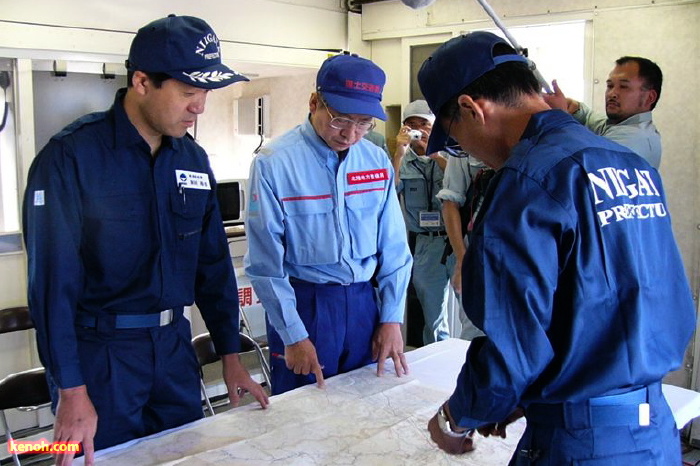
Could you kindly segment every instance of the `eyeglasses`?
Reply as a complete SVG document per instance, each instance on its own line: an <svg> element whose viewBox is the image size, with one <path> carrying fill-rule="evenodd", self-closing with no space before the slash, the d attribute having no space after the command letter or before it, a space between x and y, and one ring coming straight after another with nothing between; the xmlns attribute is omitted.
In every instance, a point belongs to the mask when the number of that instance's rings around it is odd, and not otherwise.
<svg viewBox="0 0 700 466"><path fill-rule="evenodd" d="M469 154L463 150L459 144L451 145L446 144L444 147L444 151L448 153L451 156L458 158L468 158ZM446 142L447 143L450 139L448 135Z"/></svg>
<svg viewBox="0 0 700 466"><path fill-rule="evenodd" d="M451 139L449 135L450 133L451 127L458 112L454 112L452 116L446 133L447 135L444 145L443 143L444 151L446 152L451 156L459 158L468 158L469 154L463 150L459 144L447 144Z"/></svg>
<svg viewBox="0 0 700 466"><path fill-rule="evenodd" d="M323 105L327 112L330 118L329 125L332 128L338 130L344 130L348 131L353 130L359 134L363 134L370 131L375 127L375 123L372 121L357 121L347 118L333 116L329 109L327 103L322 99L318 99Z"/></svg>

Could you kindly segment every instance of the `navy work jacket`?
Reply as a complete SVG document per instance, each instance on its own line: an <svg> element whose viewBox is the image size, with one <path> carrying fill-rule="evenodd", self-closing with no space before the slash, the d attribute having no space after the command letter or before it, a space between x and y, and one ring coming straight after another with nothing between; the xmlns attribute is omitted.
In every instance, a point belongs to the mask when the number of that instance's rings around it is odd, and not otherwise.
<svg viewBox="0 0 700 466"><path fill-rule="evenodd" d="M105 112L89 114L77 120L53 137L37 156L31 167L24 201L23 222L28 258L29 305L37 331L38 346L42 362L61 389L84 384L79 364L74 320L77 312L93 314L144 314L197 303L220 354L238 352L240 343L238 338L239 318L237 286L215 193L215 182L205 151L188 135L181 138L165 137L156 158L151 156L150 148L128 119L123 106L124 89L117 92L113 107Z"/></svg>

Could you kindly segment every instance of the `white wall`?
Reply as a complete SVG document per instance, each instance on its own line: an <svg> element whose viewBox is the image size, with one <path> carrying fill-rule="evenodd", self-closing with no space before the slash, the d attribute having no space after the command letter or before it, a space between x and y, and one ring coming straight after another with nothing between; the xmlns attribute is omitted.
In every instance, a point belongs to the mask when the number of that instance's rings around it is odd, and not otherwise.
<svg viewBox="0 0 700 466"><path fill-rule="evenodd" d="M269 96L270 128L270 139L278 136L304 121L308 113L308 99L314 88L316 70L311 70L306 72L285 77L259 79L240 85L229 86L211 93L208 98L206 112L199 117L197 125L197 140L207 151L215 174L219 179L228 178L247 178L254 151L260 141L259 136L238 134L238 99Z"/></svg>
<svg viewBox="0 0 700 466"><path fill-rule="evenodd" d="M211 24L223 42L222 53L225 60L231 63L262 63L292 66L313 66L320 52L314 49L343 49L346 45L347 17L337 0L305 0L292 2L277 0L262 0L192 1L178 0L143 2L132 0L109 1L73 0L61 2L59 8L53 0L28 0L21 2L3 1L0 13L0 48L31 50L34 55L49 55L54 59L57 51L66 59L87 54L115 56L117 63L124 59L135 30L148 22L171 13L199 16Z"/></svg>
<svg viewBox="0 0 700 466"><path fill-rule="evenodd" d="M308 97L313 88L314 72L328 55L327 49L345 49L347 38L347 16L337 0L298 0L293 3L281 0L241 0L190 2L175 0L155 2L73 0L62 2L58 8L52 0L28 0L24 2L1 1L0 18L0 56L18 58L18 123L20 187L21 193L30 163L38 149L34 144L34 126L32 72L37 60L69 59L69 68L91 62L124 63L135 31L147 22L170 13L195 15L203 18L211 24L222 42L222 53L226 63L245 74L286 77L272 77L248 84L252 89L246 94L241 88L247 84L239 84L210 94L208 112L202 117L199 140L226 164L236 164L247 175L251 152L239 146L235 136L235 98L259 91L272 96L272 132L276 135L302 121L308 110ZM0 255L0 308L26 304L26 257L21 254ZM0 378L9 373L39 364L31 332L19 335L4 335L0 340Z"/></svg>

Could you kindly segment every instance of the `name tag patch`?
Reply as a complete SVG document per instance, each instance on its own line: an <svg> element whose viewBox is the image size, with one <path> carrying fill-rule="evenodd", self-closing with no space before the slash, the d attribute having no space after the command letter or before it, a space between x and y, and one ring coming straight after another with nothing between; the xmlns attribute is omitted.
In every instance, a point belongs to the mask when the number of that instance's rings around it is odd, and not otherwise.
<svg viewBox="0 0 700 466"><path fill-rule="evenodd" d="M420 211L419 214L419 218L420 226L424 228L429 227L440 227L440 212L426 211Z"/></svg>
<svg viewBox="0 0 700 466"><path fill-rule="evenodd" d="M34 206L41 206L45 205L45 191L43 190L36 190L35 192L34 190L34 195L33 202Z"/></svg>
<svg viewBox="0 0 700 466"><path fill-rule="evenodd" d="M181 170L176 170L176 182L179 189L187 188L196 189L209 190L211 189L207 173L203 173Z"/></svg>
<svg viewBox="0 0 700 466"><path fill-rule="evenodd" d="M384 168L385 169L380 169L358 172L347 173L347 181L350 185L374 182L381 181L385 181L389 179L388 170Z"/></svg>

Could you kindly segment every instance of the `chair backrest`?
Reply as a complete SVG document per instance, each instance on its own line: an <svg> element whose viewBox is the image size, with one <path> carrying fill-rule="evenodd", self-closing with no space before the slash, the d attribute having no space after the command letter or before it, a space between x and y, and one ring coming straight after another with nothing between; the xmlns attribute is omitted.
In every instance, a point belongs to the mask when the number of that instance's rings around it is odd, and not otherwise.
<svg viewBox="0 0 700 466"><path fill-rule="evenodd" d="M18 307L13 307L2 309L0 311L0 334L10 333L17 331L26 330L34 328L34 325L31 318L29 310L27 306L20 306Z"/></svg>
<svg viewBox="0 0 700 466"><path fill-rule="evenodd" d="M0 381L0 410L3 410L15 408L39 406L50 402L51 398L44 368L36 368L8 375Z"/></svg>
<svg viewBox="0 0 700 466"><path fill-rule="evenodd" d="M192 343L200 367L216 362L220 359L219 355L216 352L213 342L209 333L204 333L193 338Z"/></svg>
<svg viewBox="0 0 700 466"><path fill-rule="evenodd" d="M12 433L4 411L10 409L34 410L51 402L51 397L44 367L40 367L8 375L0 381L0 423L8 440L12 440ZM28 307L23 306L0 309L0 335L34 328ZM21 464L20 457L15 451L11 455L16 466Z"/></svg>
<svg viewBox="0 0 700 466"><path fill-rule="evenodd" d="M23 407L38 406L51 401L48 385L44 368L40 367L8 375L0 381L0 410ZM27 306L0 309L0 334L6 334L14 332L32 329L34 326Z"/></svg>
<svg viewBox="0 0 700 466"><path fill-rule="evenodd" d="M192 339L192 344L199 363L200 367L219 361L220 357L216 352L212 339L209 333L204 333L199 335L198 335ZM241 332L239 336L241 344L241 348L240 353L245 353L255 351L259 348L257 343L249 336Z"/></svg>
<svg viewBox="0 0 700 466"><path fill-rule="evenodd" d="M8 443L13 441L13 434L4 411L10 409L19 409L25 411L32 411L51 402L50 392L44 368L42 367L11 374L0 380L0 423ZM12 451L11 456L15 466L21 466L22 462L20 456L27 457L29 462L34 462L40 459L49 458L48 454L22 453Z"/></svg>

